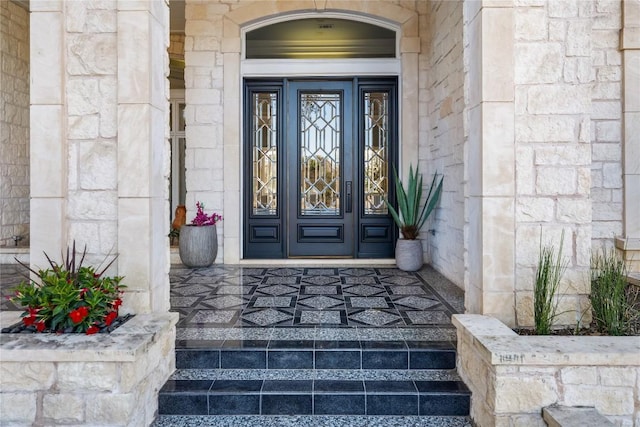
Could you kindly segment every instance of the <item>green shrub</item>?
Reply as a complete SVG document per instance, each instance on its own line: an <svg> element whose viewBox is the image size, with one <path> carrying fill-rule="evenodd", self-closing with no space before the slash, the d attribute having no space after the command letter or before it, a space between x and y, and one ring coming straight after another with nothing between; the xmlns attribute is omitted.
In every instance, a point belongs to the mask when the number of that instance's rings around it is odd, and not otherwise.
<svg viewBox="0 0 640 427"><path fill-rule="evenodd" d="M627 281L626 264L612 249L592 256L591 263L591 288L590 301L592 306L593 316L598 331L614 336L627 334L631 313L626 294Z"/></svg>
<svg viewBox="0 0 640 427"><path fill-rule="evenodd" d="M534 314L535 332L539 335L549 335L554 321L557 316L558 299L556 295L558 291L561 279L567 266L568 262L562 258L562 247L564 239L564 230L561 236L560 244L557 254L553 245L542 245L542 235L540 239L540 250L536 274L536 280L534 288Z"/></svg>

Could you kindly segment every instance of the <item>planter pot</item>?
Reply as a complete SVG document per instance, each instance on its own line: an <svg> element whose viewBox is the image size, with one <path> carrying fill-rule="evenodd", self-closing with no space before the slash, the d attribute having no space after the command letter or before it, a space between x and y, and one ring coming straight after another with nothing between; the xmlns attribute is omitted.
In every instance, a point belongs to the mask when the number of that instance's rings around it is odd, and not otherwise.
<svg viewBox="0 0 640 427"><path fill-rule="evenodd" d="M423 255L422 242L419 240L412 240L398 239L396 246L395 255L397 268L404 271L417 271L423 266Z"/></svg>
<svg viewBox="0 0 640 427"><path fill-rule="evenodd" d="M188 267L208 267L213 263L217 255L218 244L217 243L217 234L215 225L201 226L183 225L180 230L179 247L179 252L180 258L183 264Z"/></svg>

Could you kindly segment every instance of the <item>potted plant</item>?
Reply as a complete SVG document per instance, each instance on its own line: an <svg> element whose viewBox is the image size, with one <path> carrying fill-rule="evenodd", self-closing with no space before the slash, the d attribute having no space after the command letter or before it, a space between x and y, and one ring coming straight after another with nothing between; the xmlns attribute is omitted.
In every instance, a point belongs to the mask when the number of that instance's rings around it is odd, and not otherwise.
<svg viewBox="0 0 640 427"><path fill-rule="evenodd" d="M411 165L406 190L394 169L397 209L387 200L384 200L395 222L399 228L402 236L397 242L395 254L397 268L406 271L416 271L423 266L423 253L421 241L417 239L421 228L434 210L442 191L443 177L437 178L437 173L434 174L425 202L421 204L423 188L423 178L416 167L415 172Z"/></svg>
<svg viewBox="0 0 640 427"><path fill-rule="evenodd" d="M179 251L180 258L183 264L189 267L208 267L213 263L217 255L217 238L216 223L223 219L217 212L210 215L204 212L204 204L197 202L196 205L197 211L196 215L190 224L185 224L180 228Z"/></svg>

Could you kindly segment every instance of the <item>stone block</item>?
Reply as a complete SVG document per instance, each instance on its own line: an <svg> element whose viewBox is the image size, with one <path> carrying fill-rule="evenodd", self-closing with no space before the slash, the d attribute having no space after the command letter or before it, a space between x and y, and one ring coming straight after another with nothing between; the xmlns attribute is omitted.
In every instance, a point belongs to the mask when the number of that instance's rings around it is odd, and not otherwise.
<svg viewBox="0 0 640 427"><path fill-rule="evenodd" d="M68 393L54 394L44 394L42 406L43 408L43 417L53 420L56 423L62 423L66 424L73 423L82 423L84 420L84 414L85 404L84 399L81 395ZM92 400L88 405L90 408L93 404Z"/></svg>
<svg viewBox="0 0 640 427"><path fill-rule="evenodd" d="M633 387L637 383L636 377L638 370L631 367L598 367L598 371L600 382L603 386L610 386Z"/></svg>
<svg viewBox="0 0 640 427"><path fill-rule="evenodd" d="M548 36L548 23L547 14L544 8L517 8L515 16L515 22L516 40L524 40L531 41L546 40ZM516 51L520 49L519 45Z"/></svg>
<svg viewBox="0 0 640 427"><path fill-rule="evenodd" d="M537 170L536 185L536 193L542 195L572 195L577 193L577 170L573 168L561 167L556 168L552 167L539 167Z"/></svg>
<svg viewBox="0 0 640 427"><path fill-rule="evenodd" d="M591 151L589 146L585 145L559 145L555 146L542 146L535 149L535 165L552 166L564 166L591 165Z"/></svg>
<svg viewBox="0 0 640 427"><path fill-rule="evenodd" d="M563 63L564 57L561 43L518 43L515 53L515 71L514 80L516 84L527 84L558 83L562 76Z"/></svg>
<svg viewBox="0 0 640 427"><path fill-rule="evenodd" d="M106 142L87 142L80 144L79 151L79 160L78 169L79 187L84 190L115 190L117 185L117 146L113 143L107 143Z"/></svg>
<svg viewBox="0 0 640 427"><path fill-rule="evenodd" d="M557 18L567 18L574 17L578 16L578 0L558 0L556 1L548 2L548 13L550 17Z"/></svg>
<svg viewBox="0 0 640 427"><path fill-rule="evenodd" d="M37 395L34 393L20 393L0 392L0 414L2 414L2 424L10 426L16 425L17 426L32 425L36 418L37 410Z"/></svg>
<svg viewBox="0 0 640 427"><path fill-rule="evenodd" d="M622 106L620 101L594 101L592 105L592 118L602 120L620 120L622 116Z"/></svg>
<svg viewBox="0 0 640 427"><path fill-rule="evenodd" d="M2 378L0 385L0 391L4 393L7 392L19 392L45 390L49 389L55 383L55 368L53 363L37 362L32 362L28 363L4 363L0 364L0 378Z"/></svg>
<svg viewBox="0 0 640 427"><path fill-rule="evenodd" d="M588 57L591 53L591 20L579 20L577 21L570 21L567 30L567 37L565 45L565 51L568 56L581 56Z"/></svg>
<svg viewBox="0 0 640 427"><path fill-rule="evenodd" d="M583 85L542 85L530 87L528 91L528 100L527 111L532 114L583 114L588 111L590 111L591 105L590 87Z"/></svg>
<svg viewBox="0 0 640 427"><path fill-rule="evenodd" d="M549 427L612 427L615 425L604 417L593 408L582 407L578 408L553 406L543 408L543 417Z"/></svg>
<svg viewBox="0 0 640 427"><path fill-rule="evenodd" d="M576 384L593 385L598 384L598 371L596 367L568 367L560 369L560 374L561 380L563 384Z"/></svg>
<svg viewBox="0 0 640 427"><path fill-rule="evenodd" d="M64 362L66 363L59 363L57 369L57 385L59 390L63 392L77 392L78 390L89 391L112 391L117 389L118 379L119 381L117 367L115 363L96 362L76 363Z"/></svg>
<svg viewBox="0 0 640 427"><path fill-rule="evenodd" d="M93 115L81 116L70 116L68 119L68 138L70 139L85 140L98 138L99 132L99 116L96 114Z"/></svg>
<svg viewBox="0 0 640 427"><path fill-rule="evenodd" d="M591 220L591 204L590 200L584 199L559 199L557 203L557 211L556 215L558 220L564 222L579 224L589 223Z"/></svg>
<svg viewBox="0 0 640 427"><path fill-rule="evenodd" d="M557 386L553 377L502 377L496 378L496 401L495 410L497 414L503 413L534 412L539 411L542 407L550 405L558 401L558 391Z"/></svg>
<svg viewBox="0 0 640 427"><path fill-rule="evenodd" d="M594 386L590 385L565 385L563 395L559 402L564 405L571 406L593 406L604 415L625 415L634 413L634 405L633 392L632 388Z"/></svg>
<svg viewBox="0 0 640 427"><path fill-rule="evenodd" d="M67 37L67 57L68 61L67 70L70 75L114 75L118 72L117 42L115 33L107 33L105 34L75 34Z"/></svg>
<svg viewBox="0 0 640 427"><path fill-rule="evenodd" d="M614 142L619 143L621 140L621 129L622 127L620 121L599 121L595 123L595 135L598 142ZM594 153L594 159L601 157L596 157ZM597 149L598 145L593 146Z"/></svg>
<svg viewBox="0 0 640 427"><path fill-rule="evenodd" d="M144 410L144 408L137 407L138 400L136 395L129 393L116 394L106 393L92 394L86 409L86 422L90 425L106 424L111 425L130 425L129 422L135 410Z"/></svg>
<svg viewBox="0 0 640 427"><path fill-rule="evenodd" d="M549 198L533 197L518 197L516 204L516 221L521 222L545 222L552 221L554 218L555 203L553 199Z"/></svg>

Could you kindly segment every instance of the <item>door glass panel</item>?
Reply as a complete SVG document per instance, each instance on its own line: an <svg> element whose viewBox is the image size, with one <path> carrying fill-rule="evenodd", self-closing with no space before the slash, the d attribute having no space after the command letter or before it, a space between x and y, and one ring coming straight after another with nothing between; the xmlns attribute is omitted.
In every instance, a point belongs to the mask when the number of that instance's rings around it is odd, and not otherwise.
<svg viewBox="0 0 640 427"><path fill-rule="evenodd" d="M253 188L253 215L277 215L277 188L278 184L277 165L278 158L277 145L277 93L253 93L252 98L252 132L253 146L252 150Z"/></svg>
<svg viewBox="0 0 640 427"><path fill-rule="evenodd" d="M384 201L388 196L388 182L389 130L389 92L364 92L364 99L364 212L368 215L387 215L387 208Z"/></svg>
<svg viewBox="0 0 640 427"><path fill-rule="evenodd" d="M301 93L300 98L300 176L300 212L302 216L319 215L340 215L340 182L341 166L340 162L341 148L340 144L341 132L341 97L339 93Z"/></svg>

